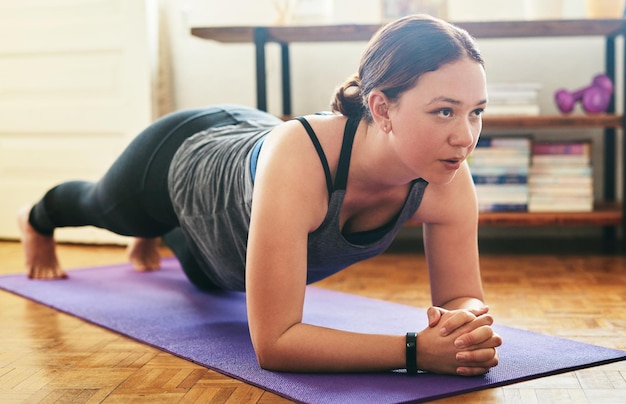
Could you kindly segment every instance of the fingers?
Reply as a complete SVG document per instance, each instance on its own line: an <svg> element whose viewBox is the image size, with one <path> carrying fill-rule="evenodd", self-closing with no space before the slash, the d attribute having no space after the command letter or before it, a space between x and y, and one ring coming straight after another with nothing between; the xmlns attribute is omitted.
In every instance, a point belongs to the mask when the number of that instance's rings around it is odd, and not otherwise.
<svg viewBox="0 0 626 404"><path fill-rule="evenodd" d="M501 337L493 332L490 326L484 326L472 332L477 341L485 338L483 342L475 345L471 350L458 352L455 358L459 365L456 370L458 375L467 376L486 374L490 368L498 365L499 360L496 347L501 345L502 341Z"/></svg>
<svg viewBox="0 0 626 404"><path fill-rule="evenodd" d="M492 327L493 319L490 315L484 314L478 317L468 311L449 311L432 308L428 310L428 318L444 328L448 326L455 327L448 335L442 336L438 327L430 326L422 331L418 340L424 344L418 351L418 361L424 366L424 370L440 373L455 374L465 376L471 376L484 374L488 372L490 368L498 365L498 357L496 348L502 344L502 338L495 333Z"/></svg>
<svg viewBox="0 0 626 404"><path fill-rule="evenodd" d="M431 306L427 311L427 315L428 319L429 327L435 327L439 322L445 311L444 309L437 307Z"/></svg>
<svg viewBox="0 0 626 404"><path fill-rule="evenodd" d="M494 321L492 316L488 314L489 308L485 306L477 309L465 310L454 310L450 311L442 308L433 306L427 310L427 314L430 328L434 334L429 334L424 330L432 339L436 335L443 338L441 341L447 340L445 350L453 349L448 351L449 359L447 372L452 372L464 376L471 376L484 374L499 363L496 348L502 344L502 338L494 332L492 325ZM434 329L439 326L438 330Z"/></svg>
<svg viewBox="0 0 626 404"><path fill-rule="evenodd" d="M481 325L491 325L493 322L493 318L489 315L485 314L478 317L471 312L466 310L460 310L452 313L442 324L440 331L440 336L446 336L450 334L464 326L473 322L478 319L482 319L478 323L472 324L473 327L477 327Z"/></svg>
<svg viewBox="0 0 626 404"><path fill-rule="evenodd" d="M496 347L501 345L502 341L501 337L494 332L491 326L492 319L489 324L482 325L468 333L466 333L458 337L454 342L455 348L462 349L471 348L471 349Z"/></svg>
<svg viewBox="0 0 626 404"><path fill-rule="evenodd" d="M461 326L475 319L475 318L486 314L489 310L488 306L485 306L478 309L450 311L436 306L431 306L427 311L429 327L433 328L439 323L444 315L445 314L449 313L452 317L448 319L442 325L444 329L440 331L440 335L444 336L448 335Z"/></svg>
<svg viewBox="0 0 626 404"><path fill-rule="evenodd" d="M496 348L485 348L471 351L460 352L456 354L456 360L461 364L468 366L476 366L490 364L494 367L497 363L497 352ZM495 360L496 363L492 364Z"/></svg>
<svg viewBox="0 0 626 404"><path fill-rule="evenodd" d="M478 309L474 309L468 310L477 317L481 316L481 315L485 314L489 311L489 307L488 306L484 306Z"/></svg>
<svg viewBox="0 0 626 404"><path fill-rule="evenodd" d="M488 372L490 368L498 365L499 360L496 348L486 348L467 352L460 352L456 354L456 359L459 364L456 370L457 374L465 376L468 376L484 374Z"/></svg>

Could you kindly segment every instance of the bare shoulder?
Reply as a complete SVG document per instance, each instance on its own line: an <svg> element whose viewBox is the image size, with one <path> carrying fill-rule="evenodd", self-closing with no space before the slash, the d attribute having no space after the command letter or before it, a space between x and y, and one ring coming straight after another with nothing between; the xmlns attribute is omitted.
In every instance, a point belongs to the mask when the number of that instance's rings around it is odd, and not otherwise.
<svg viewBox="0 0 626 404"><path fill-rule="evenodd" d="M259 156L256 173L253 200L253 212L263 212L264 217L272 216L276 221L278 214L291 216L291 220L304 220L303 225L311 230L316 228L326 215L329 197L325 173L317 151L303 125L295 119L277 126L268 136L264 143ZM307 120L310 124L319 140L332 172L336 166L335 149L341 145L341 139L333 139L334 127L338 125L329 117L307 116Z"/></svg>
<svg viewBox="0 0 626 404"><path fill-rule="evenodd" d="M474 223L477 219L478 211L475 190L470 172L467 163L464 163L459 170L452 181L446 184L429 184L425 193L420 207L416 213L414 218L422 223L447 224Z"/></svg>
<svg viewBox="0 0 626 404"><path fill-rule="evenodd" d="M310 115L306 115L286 121L286 122L278 127L280 133L295 131L306 133L305 124L309 125L321 141L327 138L340 138L343 133L347 119L345 116L334 114L312 114ZM303 119L307 123L302 123L299 119Z"/></svg>
<svg viewBox="0 0 626 404"><path fill-rule="evenodd" d="M285 122L274 129L268 137L263 148L272 151L261 154L260 158L277 158L276 152L280 155L279 161L287 161L291 158L302 163L309 162L314 164L300 165L304 167L310 167L316 170L320 169L319 162L319 156L304 124L295 119ZM308 115L304 117L320 144L332 172L336 165L342 141L346 118L338 115Z"/></svg>

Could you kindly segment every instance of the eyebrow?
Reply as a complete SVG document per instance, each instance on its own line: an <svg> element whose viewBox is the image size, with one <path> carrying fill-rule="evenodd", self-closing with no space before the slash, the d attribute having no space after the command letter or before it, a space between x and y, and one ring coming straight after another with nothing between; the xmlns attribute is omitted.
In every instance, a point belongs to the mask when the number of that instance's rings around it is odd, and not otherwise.
<svg viewBox="0 0 626 404"><path fill-rule="evenodd" d="M463 103L459 100L447 97L441 96L440 97L436 97L431 100L427 105L430 105L436 102L445 102L450 103L454 105L459 105ZM487 104L487 100L485 99L480 101L475 105L482 105Z"/></svg>

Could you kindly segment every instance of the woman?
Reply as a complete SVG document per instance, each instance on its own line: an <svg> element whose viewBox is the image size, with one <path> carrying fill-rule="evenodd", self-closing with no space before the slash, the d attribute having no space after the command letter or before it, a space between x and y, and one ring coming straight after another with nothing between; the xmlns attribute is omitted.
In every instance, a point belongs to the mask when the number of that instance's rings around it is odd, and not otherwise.
<svg viewBox="0 0 626 404"><path fill-rule="evenodd" d="M98 183L68 182L51 189L37 204L19 214L27 265L31 278L64 278L54 250L53 232L56 227L93 225L138 238L129 251L131 262L142 270L158 268L157 238L162 236L178 257L188 278L201 289L246 289L250 332L260 365L269 370L320 372L374 371L404 368L411 373L421 370L462 375L483 374L498 363L496 348L501 343L484 302L477 252L477 202L466 160L477 143L487 96L483 61L468 33L442 21L425 16L410 16L389 24L373 37L362 59L358 73L338 89L332 103L333 114L307 116L284 123L263 112L243 107L224 106L177 112L157 121L138 136ZM323 278L351 264L383 252L409 218L423 223L425 249L430 275L433 306L428 311L429 327L406 335L369 335L324 328L302 322L305 285Z"/></svg>

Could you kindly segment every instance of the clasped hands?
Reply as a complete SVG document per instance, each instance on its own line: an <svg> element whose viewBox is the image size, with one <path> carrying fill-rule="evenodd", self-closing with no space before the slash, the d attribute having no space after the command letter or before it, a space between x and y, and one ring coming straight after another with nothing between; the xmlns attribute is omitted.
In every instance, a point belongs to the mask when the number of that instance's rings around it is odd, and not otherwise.
<svg viewBox="0 0 626 404"><path fill-rule="evenodd" d="M488 313L488 307L471 310L454 310L450 311L439 307L430 307L427 312L429 324L427 328L419 333L417 345L417 362L420 369L436 373L442 373L471 376L484 374L499 363L496 348L502 344L502 338L494 332L492 327L493 319Z"/></svg>

